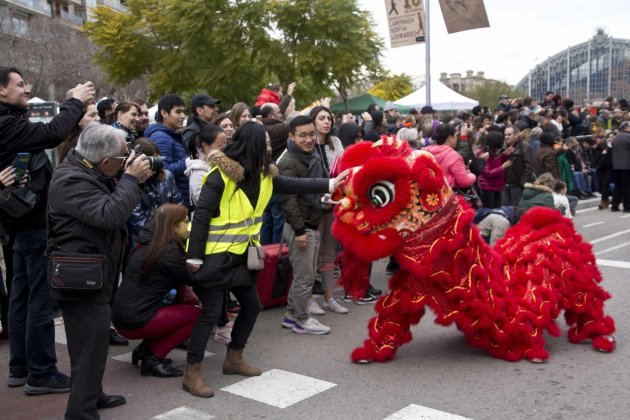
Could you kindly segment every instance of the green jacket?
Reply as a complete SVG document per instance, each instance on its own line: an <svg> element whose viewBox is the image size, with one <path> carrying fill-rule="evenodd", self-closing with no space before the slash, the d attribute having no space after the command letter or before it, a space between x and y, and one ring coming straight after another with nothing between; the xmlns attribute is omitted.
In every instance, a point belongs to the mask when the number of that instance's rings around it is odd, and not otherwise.
<svg viewBox="0 0 630 420"><path fill-rule="evenodd" d="M563 152L558 155L557 159L559 171L561 176L561 180L563 180L567 185L568 191L572 191L574 188L572 174L572 172L565 153Z"/></svg>

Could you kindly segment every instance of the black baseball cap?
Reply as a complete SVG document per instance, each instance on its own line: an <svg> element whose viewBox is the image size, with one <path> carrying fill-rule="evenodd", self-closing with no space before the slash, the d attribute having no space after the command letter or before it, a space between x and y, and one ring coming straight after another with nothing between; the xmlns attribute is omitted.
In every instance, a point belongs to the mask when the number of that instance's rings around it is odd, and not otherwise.
<svg viewBox="0 0 630 420"><path fill-rule="evenodd" d="M205 105L213 106L221 103L220 99L213 98L206 94L198 94L194 96L193 95L191 102L193 112L197 107L201 107Z"/></svg>

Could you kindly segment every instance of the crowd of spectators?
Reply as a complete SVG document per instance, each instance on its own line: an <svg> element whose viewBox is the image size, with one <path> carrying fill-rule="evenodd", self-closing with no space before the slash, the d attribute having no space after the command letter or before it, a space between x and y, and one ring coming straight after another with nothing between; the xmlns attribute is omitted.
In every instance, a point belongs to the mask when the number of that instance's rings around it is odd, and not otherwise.
<svg viewBox="0 0 630 420"><path fill-rule="evenodd" d="M382 109L373 104L360 115L332 114L328 97L312 108L297 113L293 93L297 86L272 83L264 87L252 108L242 101L221 112L222 101L203 92L193 96L189 105L180 95L170 94L159 99L154 123L150 124L146 100L103 99L94 103L95 86L88 82L73 89L50 124L30 123L27 118L29 90L18 69L0 68L0 189L0 216L9 295L3 299L2 328L11 341L8 387L24 386L27 394L70 392L66 416L98 418L97 410L125 404L124 397L104 394L101 382L106 363L107 345L127 345L129 340L142 340L132 353L132 364L139 365L141 374L162 377L183 376L183 389L206 399L215 393L201 377L201 364L209 336L228 345L222 372L254 377L262 372L243 360L243 353L261 306L255 285L256 269L249 266L249 247L286 241L294 273L282 326L298 334L326 334L331 330L314 316L352 312L334 296L339 246L330 231L333 217L329 194L346 175L336 169L345 149L358 141L376 141L389 135L434 155L451 187L478 208L475 223L492 244L531 206L554 207L570 219L578 199L600 196L599 209L630 212L630 122L628 102L611 98L582 108L550 91L542 99L501 97L494 109L475 107L471 111L437 112L429 105L402 115L391 102ZM93 293L48 288L47 255L57 252L107 256L104 287ZM57 371L52 318L60 310L64 318L73 375L69 377ZM167 355L177 345L188 349L186 371L174 368ZM19 214L9 199L28 190L34 201L26 211ZM361 300L344 296L344 302L373 303L381 291L371 286ZM61 162L55 172L44 150L60 146ZM396 261L390 258L388 272L397 270ZM27 165L20 174L18 162L25 157ZM232 309L232 296L241 306ZM228 314L239 313L232 322Z"/></svg>

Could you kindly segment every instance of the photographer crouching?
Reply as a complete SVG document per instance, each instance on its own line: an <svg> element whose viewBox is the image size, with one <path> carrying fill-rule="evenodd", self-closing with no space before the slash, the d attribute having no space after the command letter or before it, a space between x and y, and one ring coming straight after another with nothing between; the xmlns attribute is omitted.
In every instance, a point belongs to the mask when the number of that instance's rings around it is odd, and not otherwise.
<svg viewBox="0 0 630 420"><path fill-rule="evenodd" d="M107 396L102 389L102 382L108 350L111 314L110 303L114 284L118 278L127 235L126 224L133 210L140 201L142 194L141 186L153 173L144 155L136 157L134 152L129 153L125 141L125 132L110 126L91 123L81 132L76 149L72 150L54 173L49 190L48 215L48 239L50 295L59 301L63 316L71 364L72 387L65 414L66 418L99 418L97 410L125 404L123 396ZM123 172L117 183L113 178Z"/></svg>

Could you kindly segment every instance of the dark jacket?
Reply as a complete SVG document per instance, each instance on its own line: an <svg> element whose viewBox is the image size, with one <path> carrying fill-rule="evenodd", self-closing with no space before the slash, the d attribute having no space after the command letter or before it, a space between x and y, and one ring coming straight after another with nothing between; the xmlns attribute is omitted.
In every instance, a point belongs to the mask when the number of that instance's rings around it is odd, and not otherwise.
<svg viewBox="0 0 630 420"><path fill-rule="evenodd" d="M54 117L50 123L31 123L25 116L27 109L0 102L0 171L13 163L17 153L26 152L31 154L29 169L30 182L27 187L38 195L38 201L33 210L18 219L12 217L0 210L0 221L4 226L6 230L12 232L20 230L46 227L46 204L48 197L48 189L52 175L52 166L43 150L58 146L68 137L73 129L79 122L85 110L84 104L79 100L73 98L63 103L60 108L59 114Z"/></svg>
<svg viewBox="0 0 630 420"><path fill-rule="evenodd" d="M615 170L630 170L630 132L621 131L612 141L612 146L613 158L612 156L613 168Z"/></svg>
<svg viewBox="0 0 630 420"><path fill-rule="evenodd" d="M263 118L262 120L264 127L269 135L272 149L272 162L276 162L277 160L286 148L290 130L289 125L273 118Z"/></svg>
<svg viewBox="0 0 630 420"><path fill-rule="evenodd" d="M148 255L150 243L154 233L154 226L151 222L140 233L139 242L141 246L130 255L123 277L123 281L116 293L112 307L112 321L116 327L128 330L140 328L149 323L155 316L159 308L163 306L162 299L171 289L176 289L183 284L193 285L194 279L193 274L186 265L184 252L175 244L167 245L160 255L156 264L145 278L141 278L141 267Z"/></svg>
<svg viewBox="0 0 630 420"><path fill-rule="evenodd" d="M73 150L56 170L51 181L48 206L48 250L84 254L104 254L109 260L109 269L104 285L100 291L78 293L51 291L51 297L61 300L84 301L94 303L110 303L114 282L118 280L121 259L126 241L126 223L134 208L140 200L142 192L135 177L124 173L117 184L113 179L104 177L95 167L90 168L82 162L79 154Z"/></svg>
<svg viewBox="0 0 630 420"><path fill-rule="evenodd" d="M300 236L305 234L307 229L318 230L321 219L321 203L320 205L321 194L307 194L303 195L289 194L282 194L282 208L286 222L290 224L294 231L296 236ZM287 151L282 155L278 161L279 174L289 177L302 178L324 178L323 163L317 152L305 153L293 142L289 141Z"/></svg>
<svg viewBox="0 0 630 420"><path fill-rule="evenodd" d="M191 140L195 135L199 134L201 130L207 123L202 120L197 116L193 116L187 127L183 130L182 135L183 140L185 149L188 149L188 146Z"/></svg>
<svg viewBox="0 0 630 420"><path fill-rule="evenodd" d="M164 170L164 180L161 181L155 178L151 178L144 183L142 198L140 202L134 209L129 220L130 233L134 243L138 242L138 235L147 222L151 219L158 207L165 203L185 204L173 176L170 171Z"/></svg>
<svg viewBox="0 0 630 420"><path fill-rule="evenodd" d="M164 163L164 167L172 173L175 178L178 187L187 206L189 206L189 187L188 178L185 174L186 165L185 161L188 156L181 134L174 131L160 123L155 123L148 126L145 132L145 136L149 138L158 146L161 155L165 158Z"/></svg>
<svg viewBox="0 0 630 420"><path fill-rule="evenodd" d="M536 163L536 172L539 176L543 173L548 172L552 174L557 180L561 179L559 170L555 151L552 146L544 143L541 143L536 155L535 161Z"/></svg>
<svg viewBox="0 0 630 420"><path fill-rule="evenodd" d="M596 147L593 151L593 162L592 160L593 167L601 171L608 171L613 169L612 160L612 148L607 145L605 141Z"/></svg>
<svg viewBox="0 0 630 420"><path fill-rule="evenodd" d="M255 281L255 273L246 269L246 254L239 255L228 253L205 255L205 249L208 236L208 229L211 219L220 215L219 206L225 186L220 171L214 171L207 178L201 190L192 222L190 235L187 245L187 258L203 260L202 268L196 273L197 285L206 288L224 289L237 286L251 286ZM256 206L260 192L260 182L255 182L244 177L244 168L236 161L219 152L209 156L209 164L220 168L222 172L235 181L245 194L254 208ZM284 193L320 193L329 192L329 180L324 178L316 179L299 179L277 175L278 169L274 166L270 166L270 173L273 178L273 188L275 192ZM217 267L227 267L224 271L218 270ZM255 236L260 232L252 232ZM207 264L211 261L215 264ZM221 259L226 261L216 261Z"/></svg>
<svg viewBox="0 0 630 420"><path fill-rule="evenodd" d="M521 139L519 139L513 146L515 150L510 156L512 159L512 165L505 170L505 178L506 184L510 187L515 187L519 186L523 187L525 183L534 181L534 177L533 174L534 170L533 153L530 145Z"/></svg>

